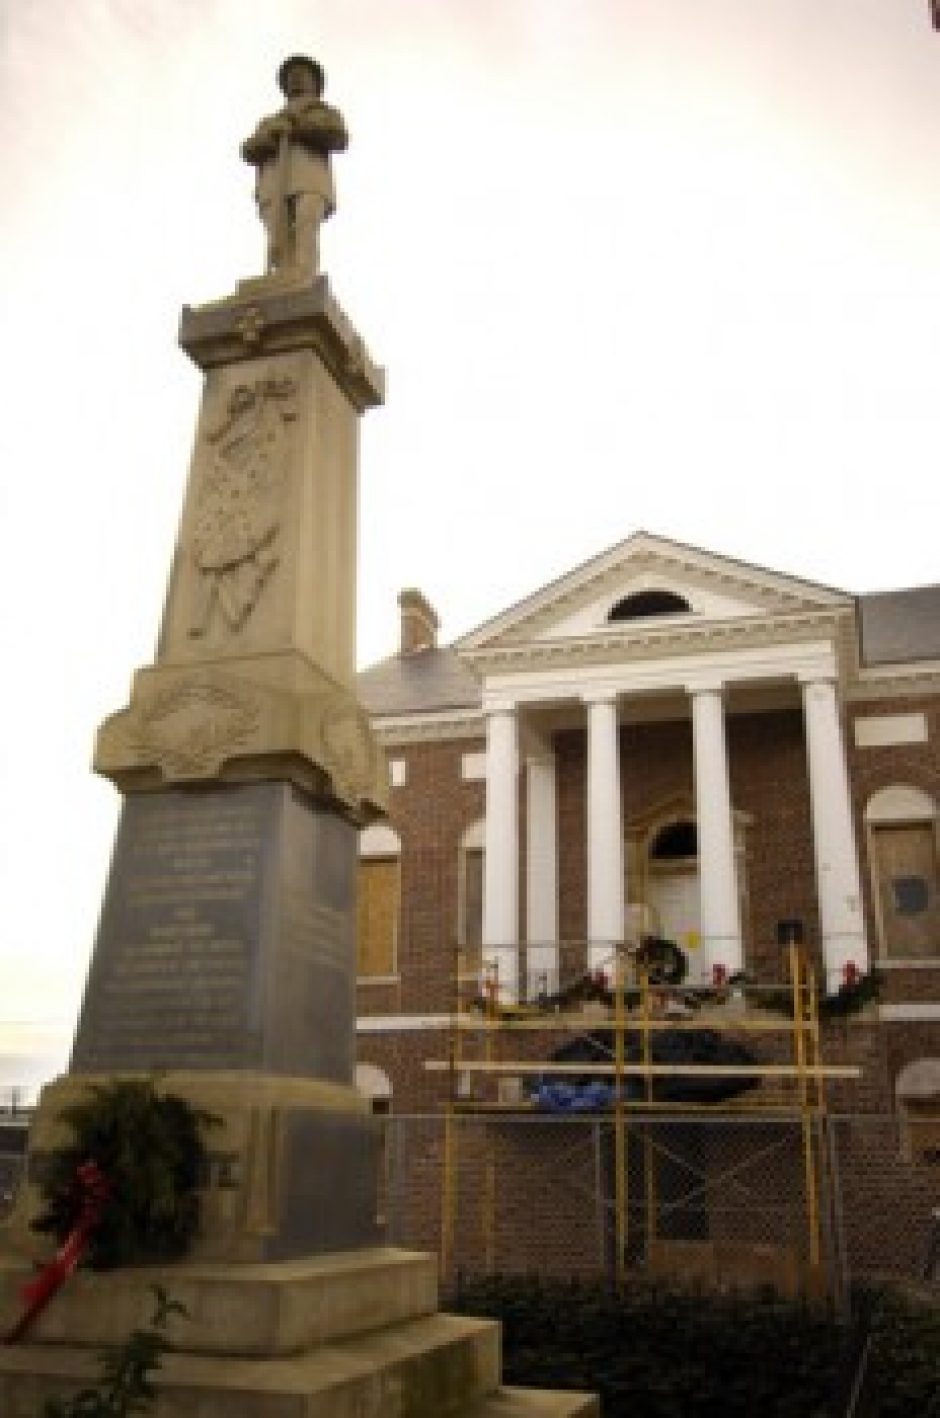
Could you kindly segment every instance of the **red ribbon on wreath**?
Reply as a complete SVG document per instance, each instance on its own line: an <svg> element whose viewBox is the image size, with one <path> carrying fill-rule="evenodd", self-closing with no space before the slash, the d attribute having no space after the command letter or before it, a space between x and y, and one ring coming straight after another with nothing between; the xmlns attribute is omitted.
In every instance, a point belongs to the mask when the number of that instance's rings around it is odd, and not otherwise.
<svg viewBox="0 0 940 1418"><path fill-rule="evenodd" d="M80 1165L76 1171L76 1187L79 1194L79 1213L76 1223L52 1259L41 1271L22 1287L21 1292L26 1308L3 1342L11 1344L21 1339L79 1263L87 1247L91 1234L99 1223L110 1196L110 1185L107 1178L93 1159Z"/></svg>

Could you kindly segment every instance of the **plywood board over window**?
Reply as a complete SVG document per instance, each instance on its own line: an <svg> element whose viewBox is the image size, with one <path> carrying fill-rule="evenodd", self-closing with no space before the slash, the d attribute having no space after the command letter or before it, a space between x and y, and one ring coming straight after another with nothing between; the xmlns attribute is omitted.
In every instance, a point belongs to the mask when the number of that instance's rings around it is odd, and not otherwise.
<svg viewBox="0 0 940 1418"><path fill-rule="evenodd" d="M875 792L866 807L866 823L881 956L888 961L940 960L940 895L938 891L938 860L936 809L932 798L920 789L905 785L892 785Z"/></svg>
<svg viewBox="0 0 940 1418"><path fill-rule="evenodd" d="M395 857L360 859L358 886L358 973L360 977L386 977L394 975L396 970L399 899L399 859Z"/></svg>
<svg viewBox="0 0 940 1418"><path fill-rule="evenodd" d="M884 946L889 958L914 960L940 956L940 906L937 888L937 858L934 826L930 823L876 825L873 835Z"/></svg>

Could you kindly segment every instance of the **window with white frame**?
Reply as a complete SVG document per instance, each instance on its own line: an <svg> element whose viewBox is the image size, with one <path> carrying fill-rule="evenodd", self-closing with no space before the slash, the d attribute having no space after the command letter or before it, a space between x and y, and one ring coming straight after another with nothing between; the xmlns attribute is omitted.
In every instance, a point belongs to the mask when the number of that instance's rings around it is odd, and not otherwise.
<svg viewBox="0 0 940 1418"><path fill-rule="evenodd" d="M461 969L471 971L480 969L483 917L484 839L484 819L479 819L468 826L461 835L458 865L458 907L457 938L462 958Z"/></svg>

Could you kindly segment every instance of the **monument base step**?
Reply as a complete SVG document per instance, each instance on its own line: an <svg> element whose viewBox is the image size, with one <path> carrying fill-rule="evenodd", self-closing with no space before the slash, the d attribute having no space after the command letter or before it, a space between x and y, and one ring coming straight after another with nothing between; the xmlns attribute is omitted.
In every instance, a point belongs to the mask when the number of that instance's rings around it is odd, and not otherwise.
<svg viewBox="0 0 940 1418"><path fill-rule="evenodd" d="M186 1308L187 1318L171 1317L166 1335L174 1347L191 1354L274 1358L303 1352L322 1342L347 1338L437 1312L438 1291L436 1257L386 1246L294 1261L237 1265L195 1263L75 1273L30 1330L30 1342L98 1347L119 1345L132 1329L147 1327L154 1309L154 1285ZM0 1332L11 1328L21 1308L19 1290L32 1272L23 1262L0 1256Z"/></svg>
<svg viewBox="0 0 940 1418"><path fill-rule="evenodd" d="M461 1412L460 1418L600 1418L601 1412L598 1399L595 1395L577 1392L501 1388L494 1393L472 1404Z"/></svg>
<svg viewBox="0 0 940 1418"><path fill-rule="evenodd" d="M492 1321L437 1314L339 1343L324 1344L300 1356L256 1359L169 1353L160 1369L152 1418L322 1418L433 1418L462 1414L472 1404L497 1390L500 1374L500 1326ZM54 1394L66 1395L96 1378L95 1352L60 1346L26 1344L0 1349L0 1408L5 1418L36 1418L45 1399Z"/></svg>
<svg viewBox="0 0 940 1418"><path fill-rule="evenodd" d="M100 1380L99 1350L124 1342L132 1329L147 1326L153 1313L155 1284L186 1306L189 1318L171 1317L166 1334L173 1348L166 1354L156 1380L158 1395L150 1418L597 1418L598 1406L592 1396L501 1388L500 1325L493 1320L438 1313L436 1260L430 1255L382 1247L288 1262L234 1266L200 1263L72 1275L30 1332L26 1343L0 1347L0 1413L5 1418L36 1418L49 1397L64 1398ZM12 1327L20 1309L19 1288L29 1272L21 1260L0 1257L0 1333Z"/></svg>

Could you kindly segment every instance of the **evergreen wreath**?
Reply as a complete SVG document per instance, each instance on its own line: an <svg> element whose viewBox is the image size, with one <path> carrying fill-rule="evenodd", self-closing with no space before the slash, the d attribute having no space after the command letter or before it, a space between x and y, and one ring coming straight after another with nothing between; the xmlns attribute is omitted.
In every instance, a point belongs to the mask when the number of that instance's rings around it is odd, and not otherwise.
<svg viewBox="0 0 940 1418"><path fill-rule="evenodd" d="M682 984L686 977L688 969L688 962L685 954L675 941L659 937L647 936L642 941L636 956L637 963L648 972L649 984L656 986L677 986Z"/></svg>
<svg viewBox="0 0 940 1418"><path fill-rule="evenodd" d="M198 1227L200 1208L199 1188L208 1170L202 1131L219 1120L172 1094L158 1095L153 1080L119 1080L90 1086L87 1097L62 1109L61 1118L72 1128L73 1142L46 1155L39 1185L45 1209L32 1224L36 1231L53 1235L60 1244L77 1224L82 1199L75 1174L81 1164L93 1158L111 1186L108 1203L89 1241L86 1264L99 1270L178 1259L187 1253Z"/></svg>

